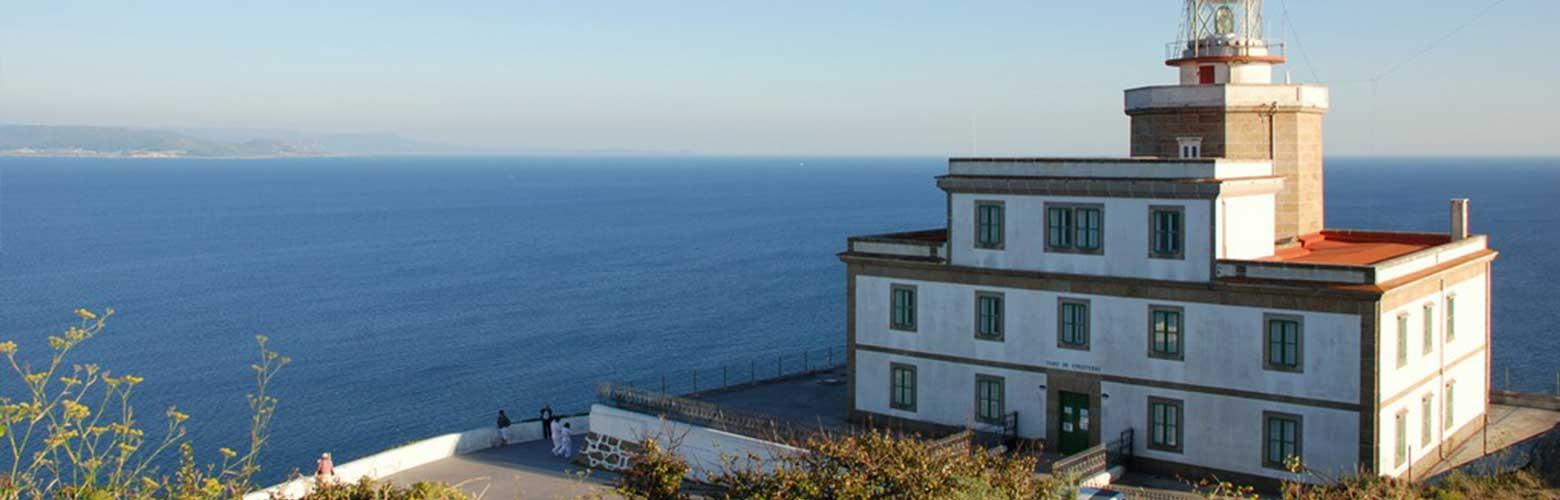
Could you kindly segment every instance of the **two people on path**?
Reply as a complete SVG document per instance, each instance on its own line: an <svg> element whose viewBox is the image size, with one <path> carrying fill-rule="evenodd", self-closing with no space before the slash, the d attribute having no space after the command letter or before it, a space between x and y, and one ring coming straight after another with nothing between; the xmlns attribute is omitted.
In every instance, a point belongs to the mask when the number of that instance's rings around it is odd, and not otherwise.
<svg viewBox="0 0 1560 500"><path fill-rule="evenodd" d="M567 459L572 455L571 431L572 431L570 423L564 423L561 419L553 421L553 428L551 432L552 437L552 441L554 445L552 451L553 455Z"/></svg>

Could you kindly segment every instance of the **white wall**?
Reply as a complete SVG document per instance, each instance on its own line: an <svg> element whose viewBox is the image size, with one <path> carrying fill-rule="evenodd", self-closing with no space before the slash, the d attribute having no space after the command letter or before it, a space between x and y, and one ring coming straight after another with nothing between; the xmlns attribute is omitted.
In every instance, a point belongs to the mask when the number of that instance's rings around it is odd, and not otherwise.
<svg viewBox="0 0 1560 500"><path fill-rule="evenodd" d="M378 479L416 467L454 456L492 448L498 441L497 429L491 426L466 431L441 435L417 441L334 466L337 480L342 483L353 483L362 478ZM312 475L276 485L245 495L245 500L270 500L273 494L283 498L300 498L312 490L315 481ZM543 436L539 422L518 422L510 428L509 439L510 444L539 440ZM590 430L588 416L567 417L563 421L570 424L574 433L582 436Z"/></svg>
<svg viewBox="0 0 1560 500"><path fill-rule="evenodd" d="M1087 197L1053 197L954 193L952 197L950 239L954 264L963 266L1185 281L1209 281L1211 250L1210 204L1208 200L1183 200ZM1045 203L1086 203L1103 205L1102 255L1091 255L1047 252L1045 248ZM1184 206L1185 256L1179 260L1149 259L1149 206ZM974 244L975 205L976 201L1004 201L1004 250L977 249Z"/></svg>
<svg viewBox="0 0 1560 500"><path fill-rule="evenodd" d="M688 477L697 479L720 471L725 457L744 459L751 454L767 461L759 466L767 468L775 464L766 460L804 452L803 449L713 429L690 425L649 415L597 404L592 407L590 417L590 430L595 433L637 443L651 437L686 459L690 467Z"/></svg>
<svg viewBox="0 0 1560 500"><path fill-rule="evenodd" d="M1045 418L1045 390L1038 388L1046 383L1046 375L1033 372L976 366L866 351L856 351L856 404L858 409L875 413L959 427L966 427L982 430L997 430L995 426L975 422L975 380L977 374L1003 377L1005 412L1017 412L1019 435L1028 438L1044 438L1046 433ZM915 411L896 410L890 406L890 372L891 362L915 366L917 375L917 398Z"/></svg>
<svg viewBox="0 0 1560 500"><path fill-rule="evenodd" d="M1301 415L1301 459L1311 468L1338 478L1344 472L1355 472L1358 459L1359 414L1355 412L1145 387L1105 382L1101 391L1111 397L1102 401L1102 439L1116 439L1123 429L1134 428L1134 452L1139 456L1270 477L1304 481L1310 478L1263 466L1263 412L1268 411ZM1150 396L1182 401L1184 427L1181 453L1149 449L1148 400Z"/></svg>
<svg viewBox="0 0 1560 500"><path fill-rule="evenodd" d="M1486 379L1486 360L1482 350L1486 348L1486 322L1487 294L1485 274L1480 274L1384 312L1381 317L1381 338L1379 380L1383 401L1393 400L1383 406L1378 417L1380 441L1378 469L1387 474L1399 475L1407 471L1410 460L1400 467L1395 464L1396 438L1395 418L1400 412L1405 412L1408 444L1412 446L1412 459L1416 460L1435 452L1435 447L1466 425L1477 424L1478 417L1485 412ZM1426 394L1433 396L1433 437L1429 447L1421 442L1422 411L1421 398ZM1397 366L1398 343L1397 319L1400 314L1407 314L1408 361L1401 369ZM1424 307L1426 303L1434 304L1434 346L1429 354L1424 354ZM1454 383L1454 423L1451 429L1444 429L1441 415L1445 402L1445 387L1448 382ZM1456 296L1455 339L1448 343L1445 336L1447 296Z"/></svg>
<svg viewBox="0 0 1560 500"><path fill-rule="evenodd" d="M1216 257L1222 259L1255 259L1274 255L1275 225L1275 194L1258 194L1235 197L1222 197L1217 200L1217 220Z"/></svg>
<svg viewBox="0 0 1560 500"><path fill-rule="evenodd" d="M1322 313L1062 293L858 276L856 286L856 340L859 344L985 360L1048 367L1075 366L1075 370L1094 371L1130 377L1309 398L1355 404L1359 403L1359 316ZM1264 313L1294 314L1304 318L1303 374L1263 370ZM1149 304L1184 307L1184 361L1154 359L1147 356ZM1091 350L1085 351L1057 348L1057 299L1063 297L1091 300ZM1005 341L996 342L974 339L974 299L976 290L1005 293ZM907 284L917 286L918 326L916 333L888 329L890 284Z"/></svg>

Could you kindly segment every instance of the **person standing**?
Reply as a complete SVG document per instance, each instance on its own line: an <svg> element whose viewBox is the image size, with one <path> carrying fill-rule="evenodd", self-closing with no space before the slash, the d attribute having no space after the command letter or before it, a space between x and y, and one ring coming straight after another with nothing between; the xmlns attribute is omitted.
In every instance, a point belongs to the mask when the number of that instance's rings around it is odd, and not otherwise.
<svg viewBox="0 0 1560 500"><path fill-rule="evenodd" d="M336 483L333 464L330 453L324 452L317 461L315 476L316 483L320 485L327 485Z"/></svg>
<svg viewBox="0 0 1560 500"><path fill-rule="evenodd" d="M499 410L496 423L499 440L504 445L509 444L507 433L508 429L511 425L511 421L503 409Z"/></svg>
<svg viewBox="0 0 1560 500"><path fill-rule="evenodd" d="M540 411L541 430L544 438L548 440L550 444L557 445L553 440L553 430L552 426L554 421L554 414L549 405L545 405Z"/></svg>

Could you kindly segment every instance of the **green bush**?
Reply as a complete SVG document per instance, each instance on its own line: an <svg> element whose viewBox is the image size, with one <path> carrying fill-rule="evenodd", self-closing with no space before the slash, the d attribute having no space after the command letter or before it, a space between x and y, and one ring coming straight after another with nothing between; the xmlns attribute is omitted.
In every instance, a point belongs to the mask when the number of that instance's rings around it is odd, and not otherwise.
<svg viewBox="0 0 1560 500"><path fill-rule="evenodd" d="M674 500L688 497L680 491L689 467L686 461L674 452L663 449L656 439L645 439L642 452L632 460L629 469L623 473L617 483L616 491L627 497L654 500Z"/></svg>
<svg viewBox="0 0 1560 500"><path fill-rule="evenodd" d="M966 448L952 449L934 447L929 441L879 432L858 436L835 436L812 439L802 445L808 452L765 460L755 456L728 460L723 470L705 479L727 498L848 499L920 499L975 498L1010 499L1057 498L1072 490L1059 482L1039 480L1035 474L1036 461L1033 457L1009 454L991 454Z"/></svg>
<svg viewBox="0 0 1560 500"><path fill-rule="evenodd" d="M420 482L404 487L383 481L374 481L365 477L355 483L345 484L331 484L319 485L300 500L465 500L471 497L457 488L439 483Z"/></svg>

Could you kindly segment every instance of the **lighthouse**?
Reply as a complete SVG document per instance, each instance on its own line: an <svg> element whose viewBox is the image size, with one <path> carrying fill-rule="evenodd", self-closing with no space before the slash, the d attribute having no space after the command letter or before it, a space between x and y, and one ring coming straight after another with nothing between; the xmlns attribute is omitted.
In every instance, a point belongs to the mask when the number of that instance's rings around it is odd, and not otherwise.
<svg viewBox="0 0 1560 500"><path fill-rule="evenodd" d="M1274 66L1286 63L1284 43L1265 36L1262 0L1184 0L1177 39L1166 46L1165 64L1178 70L1178 84L1127 89L1124 110L1131 118L1131 155L1135 157L1185 158L1212 158L1271 161L1275 175L1283 178L1284 186L1277 196L1275 211L1275 243L1281 248L1299 245L1301 237L1318 233L1324 228L1324 203L1323 118L1329 107L1328 88L1319 85L1274 83Z"/></svg>

